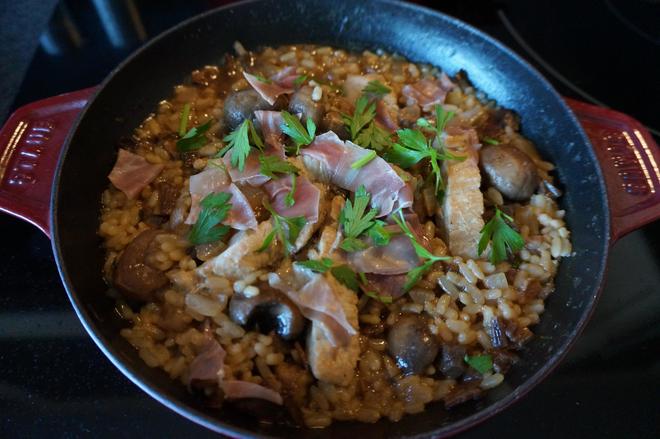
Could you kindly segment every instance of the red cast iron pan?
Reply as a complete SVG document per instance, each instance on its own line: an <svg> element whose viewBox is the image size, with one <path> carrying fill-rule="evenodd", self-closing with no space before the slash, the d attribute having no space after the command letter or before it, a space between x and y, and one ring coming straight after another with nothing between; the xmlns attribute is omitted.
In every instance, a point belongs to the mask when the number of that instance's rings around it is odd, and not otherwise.
<svg viewBox="0 0 660 439"><path fill-rule="evenodd" d="M585 325L592 312L603 283L609 248L619 237L660 217L660 151L644 127L627 115L560 97L535 70L504 46L479 31L455 19L421 7L386 1L286 1L264 0L234 4L194 17L153 40L114 70L100 86L50 98L24 106L13 114L0 132L0 209L32 223L50 236L61 277L78 316L97 345L124 374L153 397L180 414L215 431L234 436L361 437L406 437L422 435L444 436L461 431L498 412L527 393L559 363ZM207 408L161 371L146 367L133 348L118 335L124 324L118 317L101 276L103 253L97 233L100 197L117 154L117 141L128 134L195 68L218 62L238 39L248 48L289 43L329 44L350 49L380 48L441 67L451 75L464 68L475 86L522 117L524 134L535 143L545 158L554 163L565 193L561 201L570 228L575 255L562 261L556 280L556 292L549 297L541 322L533 330L539 335L527 347L519 364L509 373L503 385L489 392L483 399L445 412L441 404L430 405L423 413L404 417L400 422L368 424L338 422L323 430L296 429L292 426L260 424L248 416L225 408L219 411Z"/></svg>

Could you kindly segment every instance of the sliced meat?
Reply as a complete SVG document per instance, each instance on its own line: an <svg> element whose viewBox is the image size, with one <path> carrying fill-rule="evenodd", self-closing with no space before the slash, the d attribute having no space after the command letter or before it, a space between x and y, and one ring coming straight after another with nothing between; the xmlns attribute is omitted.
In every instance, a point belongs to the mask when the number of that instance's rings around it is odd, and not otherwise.
<svg viewBox="0 0 660 439"><path fill-rule="evenodd" d="M255 214L248 200L237 186L233 184L223 166L211 161L205 170L195 175L191 176L189 184L191 197L191 207L190 212L186 220L186 224L194 224L201 210L200 202L210 193L226 192L232 194L229 202L233 205L224 223L238 230L254 229L257 225Z"/></svg>
<svg viewBox="0 0 660 439"><path fill-rule="evenodd" d="M454 85L446 74L442 73L440 78L425 78L420 80L414 84L405 85L402 89L402 94L407 100L406 105L412 105L416 104L422 107L423 111L431 111L435 105L443 104L447 93L453 89Z"/></svg>
<svg viewBox="0 0 660 439"><path fill-rule="evenodd" d="M293 194L294 205L289 206L286 201L287 197L291 191L293 182L293 177L289 175L268 182L264 185L264 189L270 198L273 209L279 214L286 217L291 217L304 216L311 223L317 223L319 216L319 210L321 199L321 190L302 175L295 177L295 191Z"/></svg>
<svg viewBox="0 0 660 439"><path fill-rule="evenodd" d="M243 74L245 78L255 91L259 92L260 97L271 105L274 105L278 96L285 94L289 94L294 92L294 88L291 86L286 86L279 83L272 79L266 80L261 79L254 75L244 72Z"/></svg>
<svg viewBox="0 0 660 439"><path fill-rule="evenodd" d="M253 89L247 89L234 92L228 95L224 102L223 112L224 116L224 120L229 129L233 130L243 123L246 119L254 121L255 113L258 110L267 110L273 107L265 100Z"/></svg>
<svg viewBox="0 0 660 439"><path fill-rule="evenodd" d="M252 382L237 380L226 380L219 383L224 393L225 398L230 400L235 399L239 399L254 398L269 401L278 405L282 405L283 401L280 394L273 390Z"/></svg>
<svg viewBox="0 0 660 439"><path fill-rule="evenodd" d="M113 280L114 284L127 298L144 302L151 300L155 292L159 289L167 285L169 281L165 274L161 271L148 265L146 259L152 245L156 237L163 232L160 230L149 229L141 233L128 244L120 256L115 269Z"/></svg>
<svg viewBox="0 0 660 439"><path fill-rule="evenodd" d="M205 278L209 273L233 279L241 279L258 270L275 262L284 255L280 243L274 242L265 250L261 252L257 251L263 243L266 237L272 230L272 225L270 221L264 221L259 224L255 230L247 230L236 233L229 242L228 248L216 257L206 262L198 268L198 273Z"/></svg>
<svg viewBox="0 0 660 439"><path fill-rule="evenodd" d="M124 149L119 149L117 160L111 172L108 177L115 187L122 191L130 199L136 198L142 190L160 174L164 166L161 164L150 164L144 157L130 152Z"/></svg>
<svg viewBox="0 0 660 439"><path fill-rule="evenodd" d="M447 241L451 254L474 259L478 257L477 250L480 233L484 225L483 217L484 207L483 195L480 189L481 179L476 150L476 134L472 129L465 132L457 132L453 135L447 135L446 144L450 152L459 156L467 156L463 161L449 160L443 161L443 171L446 183L445 198L443 205L443 217Z"/></svg>
<svg viewBox="0 0 660 439"><path fill-rule="evenodd" d="M343 143L332 131L316 137L313 143L301 151L304 165L311 175L319 181L328 182L347 190L355 192L360 185L364 185L366 190L371 196L371 205L379 209L379 216L389 215L394 208L398 200L400 207L409 207L412 203L412 199L404 199L407 194L406 184L391 166L380 157L376 157L364 166L358 169L354 169L350 166L370 151L348 141Z"/></svg>
<svg viewBox="0 0 660 439"><path fill-rule="evenodd" d="M318 127L323 115L323 107L312 99L312 95L313 87L309 86L303 86L294 93L291 97L288 108L289 112L297 115L301 115L301 120L304 124L309 117Z"/></svg>

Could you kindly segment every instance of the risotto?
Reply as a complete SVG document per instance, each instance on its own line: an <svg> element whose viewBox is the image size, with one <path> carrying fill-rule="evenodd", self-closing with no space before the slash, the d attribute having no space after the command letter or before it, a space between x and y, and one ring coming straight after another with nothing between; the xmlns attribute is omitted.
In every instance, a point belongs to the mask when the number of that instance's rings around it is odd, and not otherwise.
<svg viewBox="0 0 660 439"><path fill-rule="evenodd" d="M119 147L118 158L103 196L99 231L107 255L104 274L126 327L120 331L149 367L160 368L215 408L228 403L262 418L320 428L337 421L375 422L384 417L394 422L438 400L449 409L501 384L524 350L552 292L559 260L572 254L568 231L555 200L561 195L550 173L554 166L540 157L533 144L519 133L519 118L474 89L463 72L451 78L433 66L412 63L401 57L380 52L353 53L330 47L296 45L249 52L236 42L236 54L193 72Z"/></svg>

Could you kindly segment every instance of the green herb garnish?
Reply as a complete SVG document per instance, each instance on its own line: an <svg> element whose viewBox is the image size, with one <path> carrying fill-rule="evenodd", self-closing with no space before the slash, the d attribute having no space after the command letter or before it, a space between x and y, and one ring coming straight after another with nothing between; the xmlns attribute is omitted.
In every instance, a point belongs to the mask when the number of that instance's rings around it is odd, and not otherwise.
<svg viewBox="0 0 660 439"><path fill-rule="evenodd" d="M276 178L278 173L284 175L291 174L296 174L299 172L298 168L288 161L274 155L259 154L260 169L260 173L271 178Z"/></svg>
<svg viewBox="0 0 660 439"><path fill-rule="evenodd" d="M258 80L263 83L269 84L273 83L271 82L273 81L259 74L253 74L254 77Z"/></svg>
<svg viewBox="0 0 660 439"><path fill-rule="evenodd" d="M364 290L363 289L364 294L371 298L372 298L386 304L391 304L393 301L393 297L389 296L380 295L372 291Z"/></svg>
<svg viewBox="0 0 660 439"><path fill-rule="evenodd" d="M331 268L330 271L337 281L341 283L353 291L358 292L360 288L360 285L357 278L357 274L347 265L340 265Z"/></svg>
<svg viewBox="0 0 660 439"><path fill-rule="evenodd" d="M354 140L355 143L365 148L372 149L379 152L385 152L392 144L391 134L387 131L379 126L373 119L366 127L362 129Z"/></svg>
<svg viewBox="0 0 660 439"><path fill-rule="evenodd" d="M188 152L199 149L208 142L208 138L204 135L209 129L213 121L212 119L199 126L191 128L183 137L176 142L177 150L180 152Z"/></svg>
<svg viewBox="0 0 660 439"><path fill-rule="evenodd" d="M307 118L306 123L306 129L302 124L298 118L285 111L281 112L283 120L281 127L283 132L293 140L295 145L295 155L298 154L301 146L309 145L314 139L316 131L316 126L311 118Z"/></svg>
<svg viewBox="0 0 660 439"><path fill-rule="evenodd" d="M229 201L232 194L222 192L220 193L210 193L200 203L201 209L197 221L193 226L188 236L189 242L194 245L204 244L217 241L223 237L229 230L228 226L219 224L226 219L232 205Z"/></svg>
<svg viewBox="0 0 660 439"><path fill-rule="evenodd" d="M483 375L484 374L491 371L493 366L492 355L483 355L471 356L465 355L464 360L467 364Z"/></svg>
<svg viewBox="0 0 660 439"><path fill-rule="evenodd" d="M486 137L481 140L484 142L493 145L498 145L500 142L494 138Z"/></svg>
<svg viewBox="0 0 660 439"><path fill-rule="evenodd" d="M373 208L368 211L367 210L371 196L366 192L365 186L361 185L355 193L353 202L347 200L345 205L341 210L339 221L342 225L345 238L339 247L348 252L354 252L367 248L367 244L358 237L364 233L371 231L370 235L376 245L384 245L389 242L389 234L382 226L382 222L373 220L377 214L377 209Z"/></svg>
<svg viewBox="0 0 660 439"><path fill-rule="evenodd" d="M297 176L294 172L291 176L291 188L290 190L285 197L285 205L288 207L293 207L295 204L295 197L294 199L296 189L297 181Z"/></svg>
<svg viewBox="0 0 660 439"><path fill-rule="evenodd" d="M375 151L373 150L368 150L366 154L362 156L362 157L351 164L351 168L354 169L359 169L363 167L373 160L377 155Z"/></svg>
<svg viewBox="0 0 660 439"><path fill-rule="evenodd" d="M185 136L187 128L188 120L190 112L191 107L190 103L185 103L180 116L179 131L179 136L181 137Z"/></svg>
<svg viewBox="0 0 660 439"><path fill-rule="evenodd" d="M295 264L302 266L311 270L315 272L321 273L325 273L331 268L333 264L333 260L329 258L325 257L320 260L316 260L296 261Z"/></svg>
<svg viewBox="0 0 660 439"><path fill-rule="evenodd" d="M297 87L299 87L307 80L308 76L306 75L299 75L294 81L294 85Z"/></svg>
<svg viewBox="0 0 660 439"><path fill-rule="evenodd" d="M381 99L392 91L392 90L377 80L372 80L364 87L362 91L362 95L367 97L370 100L376 100Z"/></svg>
<svg viewBox="0 0 660 439"><path fill-rule="evenodd" d="M250 119L245 119L239 127L223 138L223 140L228 143L216 156L222 156L230 150L232 167L237 168L242 172L245 166L245 162L251 150L251 145L263 151L263 143Z"/></svg>
<svg viewBox="0 0 660 439"><path fill-rule="evenodd" d="M496 264L507 259L507 252L514 253L520 251L524 245L524 239L515 229L510 226L508 222L513 223L513 218L506 214L496 207L495 214L487 224L481 230L481 237L478 244L478 254L481 255L487 247L489 242L491 243L490 263Z"/></svg>
<svg viewBox="0 0 660 439"><path fill-rule="evenodd" d="M268 248L276 237L284 247L285 254L290 254L293 250L297 239L302 229L305 225L307 221L304 216L292 217L285 217L280 215L274 211L268 202L264 202L264 207L271 213L273 221L273 230L267 235L259 249L256 251L261 252Z"/></svg>
<svg viewBox="0 0 660 439"><path fill-rule="evenodd" d="M393 220L397 223L403 232L409 239L418 257L424 260L423 264L410 271L407 275L407 280L404 286L405 291L410 290L432 266L435 262L440 261L448 260L451 258L447 256L437 256L433 254L417 241L416 237L408 226L401 210L398 210L398 217L396 214L392 216Z"/></svg>
<svg viewBox="0 0 660 439"><path fill-rule="evenodd" d="M352 116L347 114L342 113L342 117L344 124L348 126L352 141L356 140L361 130L375 118L376 110L376 105L365 96L361 96L356 102L354 111Z"/></svg>

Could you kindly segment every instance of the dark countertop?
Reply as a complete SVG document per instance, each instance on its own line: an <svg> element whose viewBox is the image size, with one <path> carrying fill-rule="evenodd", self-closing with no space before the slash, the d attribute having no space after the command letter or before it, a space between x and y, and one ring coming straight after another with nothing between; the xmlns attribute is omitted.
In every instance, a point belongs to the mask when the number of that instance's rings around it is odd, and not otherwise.
<svg viewBox="0 0 660 439"><path fill-rule="evenodd" d="M34 227L5 215L0 215L4 239L0 240L0 253L6 256L0 270L0 437L176 437L180 436L211 437L212 433L178 416L147 396L115 369L85 333L72 310L57 273L48 239ZM589 326L559 368L524 399L492 419L461 435L469 439L505 435L517 437L637 437L659 437L660 425L660 223L654 223L624 238L612 248L606 284L599 304ZM592 102L600 102L630 114L653 128L660 127L657 105L660 54L657 24L660 19L660 3L635 1L552 2L552 8L525 1L463 1L445 1L440 9L469 22L495 36L535 64L563 94ZM213 1L134 1L60 1L25 74L14 103L5 106L15 108L29 101L93 85L143 41L185 18L221 2ZM3 37L16 37L17 29L1 29Z"/></svg>

